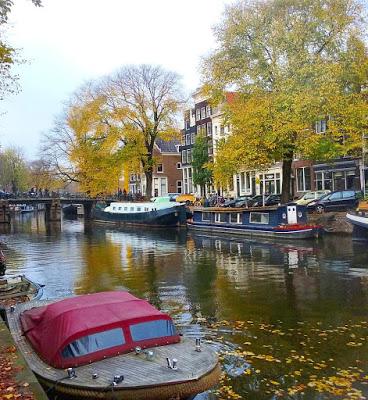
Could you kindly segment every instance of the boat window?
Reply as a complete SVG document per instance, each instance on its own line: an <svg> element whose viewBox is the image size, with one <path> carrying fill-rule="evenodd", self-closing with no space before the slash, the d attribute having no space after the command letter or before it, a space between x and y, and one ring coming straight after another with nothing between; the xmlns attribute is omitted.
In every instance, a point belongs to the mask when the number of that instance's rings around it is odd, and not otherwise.
<svg viewBox="0 0 368 400"><path fill-rule="evenodd" d="M269 224L269 213L253 212L251 212L250 215L250 223L261 224Z"/></svg>
<svg viewBox="0 0 368 400"><path fill-rule="evenodd" d="M230 221L231 223L240 224L241 222L241 214L239 213L231 213L230 216Z"/></svg>
<svg viewBox="0 0 368 400"><path fill-rule="evenodd" d="M128 209L128 207L124 207L124 211L127 211Z"/></svg>
<svg viewBox="0 0 368 400"><path fill-rule="evenodd" d="M212 215L208 212L203 212L202 215L202 221L209 221L211 220L210 216Z"/></svg>
<svg viewBox="0 0 368 400"><path fill-rule="evenodd" d="M149 208L147 207L145 207L145 211L149 211Z"/></svg>
<svg viewBox="0 0 368 400"><path fill-rule="evenodd" d="M137 211L141 211L141 207L137 207Z"/></svg>
<svg viewBox="0 0 368 400"><path fill-rule="evenodd" d="M226 213L216 213L215 216L215 222L219 222L222 223L227 222Z"/></svg>
<svg viewBox="0 0 368 400"><path fill-rule="evenodd" d="M122 208L123 207L119 207L118 210L120 211Z"/></svg>
<svg viewBox="0 0 368 400"><path fill-rule="evenodd" d="M134 211L134 207L130 207L130 211Z"/></svg>
<svg viewBox="0 0 368 400"><path fill-rule="evenodd" d="M130 331L133 341L138 341L176 335L176 331L174 326L171 320L154 320L156 321L151 321L135 324L130 326Z"/></svg>
<svg viewBox="0 0 368 400"><path fill-rule="evenodd" d="M117 207L113 206L113 210L117 209L115 208Z"/></svg>
<svg viewBox="0 0 368 400"><path fill-rule="evenodd" d="M82 337L74 341L68 345L63 349L61 353L63 358L67 358L78 357L98 351L118 346L125 344L125 339L123 331L120 327L106 331L100 332Z"/></svg>

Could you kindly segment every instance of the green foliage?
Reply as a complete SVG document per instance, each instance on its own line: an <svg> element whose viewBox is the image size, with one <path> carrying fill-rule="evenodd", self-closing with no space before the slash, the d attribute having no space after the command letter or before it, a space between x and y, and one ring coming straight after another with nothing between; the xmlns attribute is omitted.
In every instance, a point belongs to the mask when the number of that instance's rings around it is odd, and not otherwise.
<svg viewBox="0 0 368 400"><path fill-rule="evenodd" d="M10 191L14 193L21 192L28 188L29 175L27 165L25 160L21 152L17 149L13 148L9 148L0 154L0 184L4 190Z"/></svg>
<svg viewBox="0 0 368 400"><path fill-rule="evenodd" d="M205 194L205 186L211 182L212 178L212 172L210 168L210 161L208 153L208 141L206 136L202 135L197 135L193 148L192 153L193 180L193 183L200 186L202 190L202 194Z"/></svg>
<svg viewBox="0 0 368 400"><path fill-rule="evenodd" d="M219 48L203 62L204 90L218 101L224 97L223 92L230 87L239 93L227 108L227 117L233 128L233 135L220 149L215 166L214 175L216 180L224 180L226 174L240 168L264 169L276 161L282 161L290 164L295 154L306 157L325 159L348 154L356 154L361 147L361 133L367 126L366 111L367 107L366 96L368 84L368 52L363 37L361 18L362 13L360 5L354 0L272 0L255 2L239 1L226 9L224 18L215 31ZM314 132L314 122L332 116L328 124L328 133L322 137ZM283 195L288 196L290 176L283 180Z"/></svg>

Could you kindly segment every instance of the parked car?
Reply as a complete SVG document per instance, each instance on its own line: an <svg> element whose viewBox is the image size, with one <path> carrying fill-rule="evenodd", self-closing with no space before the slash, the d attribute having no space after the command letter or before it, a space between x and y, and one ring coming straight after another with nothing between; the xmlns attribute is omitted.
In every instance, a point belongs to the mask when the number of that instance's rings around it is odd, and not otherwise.
<svg viewBox="0 0 368 400"><path fill-rule="evenodd" d="M240 208L249 207L250 203L251 198L252 200L252 196L241 196L240 198L236 199L237 201L235 203L234 207L236 208Z"/></svg>
<svg viewBox="0 0 368 400"><path fill-rule="evenodd" d="M229 199L224 202L223 206L226 207L242 207L242 205L237 205L240 204L238 203L243 204L243 202L250 199L250 196L240 196L238 197L233 199Z"/></svg>
<svg viewBox="0 0 368 400"><path fill-rule="evenodd" d="M281 195L277 195L273 194L271 195L265 195L264 198L264 205L267 206L277 205L281 203ZM250 199L250 203L249 206L254 207L259 207L263 206L263 195L257 195Z"/></svg>
<svg viewBox="0 0 368 400"><path fill-rule="evenodd" d="M8 199L12 197L12 194L4 191L2 190L0 190L0 199Z"/></svg>
<svg viewBox="0 0 368 400"><path fill-rule="evenodd" d="M319 199L313 201L307 205L308 211L316 211L319 213L326 211L341 211L358 207L359 201L362 197L362 193L360 191L348 190L344 190L342 191L335 191L328 194Z"/></svg>
<svg viewBox="0 0 368 400"><path fill-rule="evenodd" d="M312 201L315 200L316 200L321 198L332 191L329 190L320 190L316 191L310 191L305 193L305 194L295 201L296 204L301 205L306 205Z"/></svg>

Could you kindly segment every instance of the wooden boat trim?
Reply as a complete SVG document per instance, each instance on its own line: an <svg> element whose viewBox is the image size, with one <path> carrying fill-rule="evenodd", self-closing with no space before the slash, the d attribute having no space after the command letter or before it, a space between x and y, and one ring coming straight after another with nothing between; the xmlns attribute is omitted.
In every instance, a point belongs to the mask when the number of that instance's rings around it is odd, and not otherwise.
<svg viewBox="0 0 368 400"><path fill-rule="evenodd" d="M27 278L23 274L18 276L9 277L9 279L21 278L19 282L11 282L7 283L8 289L0 288L0 301L18 297L23 296L28 296L29 300L35 300L40 299L43 293L42 287L38 284L33 282ZM16 290L26 285L28 285L28 289L21 292ZM1 303L0 306L1 309Z"/></svg>
<svg viewBox="0 0 368 400"><path fill-rule="evenodd" d="M69 392L74 390L79 391L100 391L105 392L111 390L111 385L114 375L124 375L124 381L113 389L115 394L118 389L122 391L154 388L158 386L179 385L200 382L202 378L207 376L210 381L217 380L219 374L218 357L208 344L202 344L202 352L196 352L194 340L184 339L180 343L156 347L151 349L155 354L153 361L147 361L144 354L137 355L133 353L124 354L75 368L78 377L71 379L64 379L67 375L65 370L51 367L47 364L36 354L26 338L22 333L19 316L22 311L35 307L40 307L53 301L33 301L28 303L17 304L13 313L7 308L7 317L10 330L16 343L33 372L46 384L53 385L57 382L60 387L64 387L64 391ZM166 357L178 358L178 370L174 371L167 367ZM98 374L98 379L92 379L93 372ZM201 391L208 389L209 385Z"/></svg>

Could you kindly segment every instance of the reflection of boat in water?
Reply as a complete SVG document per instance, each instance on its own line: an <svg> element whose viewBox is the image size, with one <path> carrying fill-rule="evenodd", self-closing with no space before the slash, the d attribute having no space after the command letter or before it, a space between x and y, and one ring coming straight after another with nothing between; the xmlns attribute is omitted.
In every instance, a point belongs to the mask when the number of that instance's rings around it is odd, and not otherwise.
<svg viewBox="0 0 368 400"><path fill-rule="evenodd" d="M19 211L22 213L29 213L34 212L34 207L32 205L26 204L20 204L19 207Z"/></svg>
<svg viewBox="0 0 368 400"><path fill-rule="evenodd" d="M346 216L348 221L353 225L353 240L368 240L368 212L364 211L359 211L359 210L355 212L352 211L348 212Z"/></svg>
<svg viewBox="0 0 368 400"><path fill-rule="evenodd" d="M35 300L41 298L43 290L41 286L33 282L27 278L23 275L18 275L14 276L8 276L0 278L0 307L26 301Z"/></svg>
<svg viewBox="0 0 368 400"><path fill-rule="evenodd" d="M307 224L307 210L305 206L300 206L292 203L291 204L274 207L257 207L245 209L233 208L196 208L193 212L193 220L187 224L189 228L204 231L224 233L235 235L245 235L257 237L269 237L287 239L304 239L317 237L320 230L319 226Z"/></svg>
<svg viewBox="0 0 368 400"><path fill-rule="evenodd" d="M203 345L198 341L182 338L176 331L171 318L158 310L145 301L137 298L126 292L102 292L97 294L79 296L58 301L40 301L18 305L15 309L6 311L9 327L20 350L31 368L43 385L60 393L70 396L81 396L85 398L132 399L162 399L185 398L206 390L218 383L220 370L216 353L207 345Z"/></svg>
<svg viewBox="0 0 368 400"><path fill-rule="evenodd" d="M185 205L178 203L171 202L169 203L154 203L144 202L140 203L128 202L124 203L114 202L104 209L94 209L94 219L99 222L113 223L119 225L141 225L164 226L180 226L186 222L186 212Z"/></svg>
<svg viewBox="0 0 368 400"><path fill-rule="evenodd" d="M68 217L72 217L83 216L84 214L84 208L82 204L71 204L64 206L62 209L64 216Z"/></svg>

